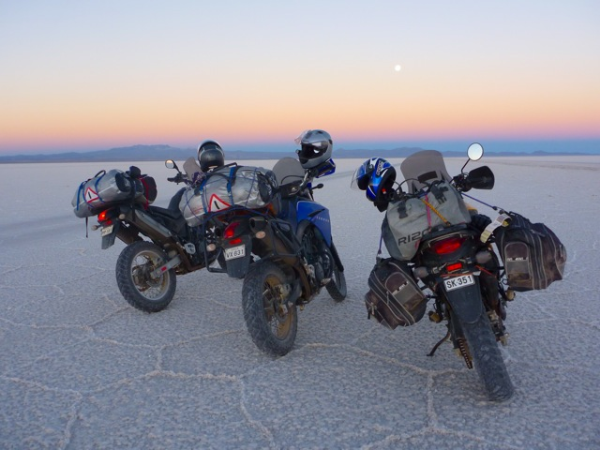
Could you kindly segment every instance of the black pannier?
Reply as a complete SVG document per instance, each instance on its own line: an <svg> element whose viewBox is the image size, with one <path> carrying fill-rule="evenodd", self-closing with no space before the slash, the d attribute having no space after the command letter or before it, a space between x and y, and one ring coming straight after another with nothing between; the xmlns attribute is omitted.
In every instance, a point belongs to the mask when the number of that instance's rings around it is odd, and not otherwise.
<svg viewBox="0 0 600 450"><path fill-rule="evenodd" d="M412 325L422 319L426 309L427 299L419 287L410 269L405 263L391 259L386 259L378 262L369 275L368 283L370 290L365 296L365 301L369 316L375 317L377 321L389 328L394 329L398 326L405 326Z"/></svg>
<svg viewBox="0 0 600 450"><path fill-rule="evenodd" d="M566 250L564 246L552 230L542 223L532 223L520 214L511 212L509 214L512 220L507 227L498 227L494 232L495 240L503 261L508 280L509 287L516 291L524 291L545 289L554 281L562 280L567 258Z"/></svg>

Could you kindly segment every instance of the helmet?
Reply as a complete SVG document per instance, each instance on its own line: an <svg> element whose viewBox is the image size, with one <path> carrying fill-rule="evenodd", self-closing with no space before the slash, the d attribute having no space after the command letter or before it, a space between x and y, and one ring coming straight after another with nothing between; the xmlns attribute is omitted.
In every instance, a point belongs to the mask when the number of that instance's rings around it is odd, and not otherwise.
<svg viewBox="0 0 600 450"><path fill-rule="evenodd" d="M310 169L316 167L331 158L333 149L331 136L326 131L320 130L307 130L302 133L295 140L296 143L301 145L301 148L297 151L300 163L304 169Z"/></svg>
<svg viewBox="0 0 600 450"><path fill-rule="evenodd" d="M207 172L208 170L220 167L224 165L224 152L218 142L211 140L206 140L198 147L198 160L202 171Z"/></svg>
<svg viewBox="0 0 600 450"><path fill-rule="evenodd" d="M396 177L396 170L388 161L382 158L371 158L363 163L355 172L352 182L352 186L366 191L366 197L381 211L386 210Z"/></svg>

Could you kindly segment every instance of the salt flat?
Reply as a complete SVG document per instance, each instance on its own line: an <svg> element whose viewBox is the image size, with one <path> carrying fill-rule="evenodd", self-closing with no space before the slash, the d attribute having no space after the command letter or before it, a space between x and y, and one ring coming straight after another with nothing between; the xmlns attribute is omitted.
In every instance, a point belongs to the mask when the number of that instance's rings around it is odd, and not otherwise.
<svg viewBox="0 0 600 450"><path fill-rule="evenodd" d="M432 358L425 355L445 333L445 327L424 319L415 326L391 331L368 319L363 298L379 242L379 227L383 216L357 191L349 190L350 176L362 160L338 160L337 174L321 179L325 186L314 195L331 210L334 239L346 268L348 299L338 305L324 292L300 313L296 346L287 356L274 360L256 349L245 329L241 306L241 281L202 271L179 277L175 300L163 313L145 314L128 306L118 291L113 270L123 243L102 252L98 232L85 232L85 221L75 217L69 203L79 183L101 169L128 168L128 164L86 163L0 166L0 449L114 449L353 448L376 449L417 448L454 449L600 449L600 361L596 344L600 339L600 230L600 156L551 157L487 157L466 167L488 164L497 176L493 191L470 191L471 196L548 224L564 242L569 255L566 278L543 291L519 294L508 308L509 345L504 353L517 392L511 402L500 404L488 403L474 371L469 371L446 343ZM165 180L173 174L160 162L138 164L158 181L159 196L155 204L165 206L178 187ZM465 160L453 157L447 160L448 172L456 175ZM273 161L242 161L246 164L272 167ZM495 216L493 211L480 205L480 211Z"/></svg>

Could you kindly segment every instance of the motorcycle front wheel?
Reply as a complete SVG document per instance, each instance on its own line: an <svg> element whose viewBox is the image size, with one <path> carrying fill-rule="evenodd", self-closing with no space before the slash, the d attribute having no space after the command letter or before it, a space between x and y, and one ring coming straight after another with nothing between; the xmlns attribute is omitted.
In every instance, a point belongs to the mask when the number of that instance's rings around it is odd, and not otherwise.
<svg viewBox="0 0 600 450"><path fill-rule="evenodd" d="M461 327L468 344L469 350L472 356L475 367L483 383L489 399L493 401L505 401L511 398L514 392L514 388L507 370L495 336L486 313L483 313L475 323L461 323Z"/></svg>
<svg viewBox="0 0 600 450"><path fill-rule="evenodd" d="M326 286L327 291L334 301L339 302L343 301L346 298L347 292L346 282L344 272L340 271L336 263L334 261L332 269L332 278Z"/></svg>
<svg viewBox="0 0 600 450"><path fill-rule="evenodd" d="M157 276L152 276L152 272L166 262L166 256L160 247L150 242L144 241L136 241L124 248L117 261L116 268L116 276L117 284L122 295L129 304L137 309L147 312L157 312L166 308L173 299L176 288L176 275L174 269L166 271Z"/></svg>
<svg viewBox="0 0 600 450"><path fill-rule="evenodd" d="M251 265L243 283L242 294L242 303L244 317L248 331L255 345L263 351L273 356L282 356L288 353L292 348L296 337L298 320L296 305L292 303L288 304L285 292L286 278L282 270L270 261L258 261Z"/></svg>

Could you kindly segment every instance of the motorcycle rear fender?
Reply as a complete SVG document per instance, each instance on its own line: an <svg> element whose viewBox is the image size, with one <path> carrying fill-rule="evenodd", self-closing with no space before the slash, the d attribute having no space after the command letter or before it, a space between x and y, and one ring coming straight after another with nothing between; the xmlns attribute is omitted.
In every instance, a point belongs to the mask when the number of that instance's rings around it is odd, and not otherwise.
<svg viewBox="0 0 600 450"><path fill-rule="evenodd" d="M299 201L297 204L297 223L301 224L304 220L308 220L318 228L328 246L331 247L332 240L331 225L329 210L323 206L315 202L303 201Z"/></svg>
<svg viewBox="0 0 600 450"><path fill-rule="evenodd" d="M447 300L455 314L459 319L461 323L473 323L477 321L484 312L484 306L482 297L480 291L479 281L478 277L475 277L476 284L448 292L444 291ZM440 289L445 289L441 285Z"/></svg>
<svg viewBox="0 0 600 450"><path fill-rule="evenodd" d="M244 278L248 271L251 260L252 246L252 241L250 236L247 235L239 237L242 239L242 244L233 245L225 244L223 246L223 250L241 245L245 245L245 256L240 258L233 259L225 262L227 273L229 277L236 278Z"/></svg>
<svg viewBox="0 0 600 450"><path fill-rule="evenodd" d="M113 228L112 232L104 236L102 236L102 242L101 247L103 250L109 248L114 245L118 232L121 227L121 223L119 220L115 220L112 224ZM103 229L104 227L100 228Z"/></svg>

